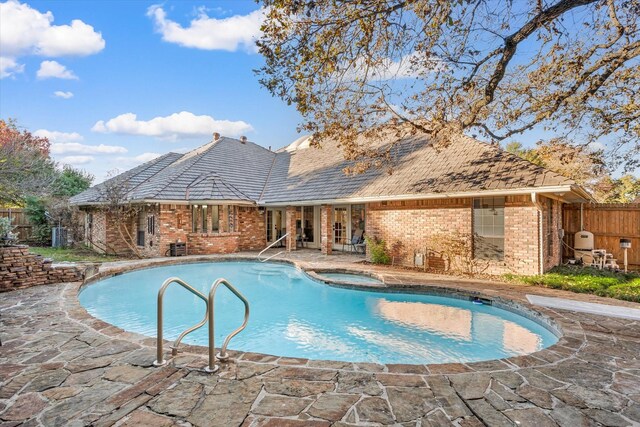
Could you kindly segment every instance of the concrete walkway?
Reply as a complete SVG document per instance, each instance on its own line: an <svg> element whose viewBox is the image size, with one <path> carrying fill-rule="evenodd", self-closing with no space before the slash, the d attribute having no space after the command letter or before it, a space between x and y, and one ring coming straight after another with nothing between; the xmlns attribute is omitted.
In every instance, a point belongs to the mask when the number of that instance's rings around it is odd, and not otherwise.
<svg viewBox="0 0 640 427"><path fill-rule="evenodd" d="M305 360L249 353L235 353L216 376L201 372L206 363L203 348L186 346L185 351L163 368L152 368L156 340L118 329L88 315L76 300L80 284L44 286L0 294L0 426L70 425L123 426L350 426L354 425L439 426L629 426L640 425L640 322L631 320L531 306L524 295L553 296L636 308L640 305L546 289L429 276L418 273L366 267L346 258L322 260L303 253L295 255L300 266L310 269L333 268L370 271L399 286L416 287L483 295L538 312L563 331L557 345L531 355L477 363L432 365L384 365ZM103 267L101 274L127 269L130 263ZM139 267L162 261L137 261L130 264Z"/></svg>

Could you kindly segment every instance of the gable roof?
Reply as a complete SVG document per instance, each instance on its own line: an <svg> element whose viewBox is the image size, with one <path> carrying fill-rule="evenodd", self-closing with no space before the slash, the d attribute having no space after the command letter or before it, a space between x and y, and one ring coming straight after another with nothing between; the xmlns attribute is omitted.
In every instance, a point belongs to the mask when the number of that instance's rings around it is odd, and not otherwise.
<svg viewBox="0 0 640 427"><path fill-rule="evenodd" d="M393 174L383 169L371 169L360 175L345 175L344 169L354 163L345 160L338 143L327 142L320 148L310 147L307 140L299 139L293 144L275 153L253 143L225 137L208 143L184 155L171 153L137 167L119 176L130 181L131 190L128 195L131 200L199 203L197 202L246 202L266 205L317 202L380 200L401 197L411 198L434 197L466 197L470 194L508 191L525 193L541 189L577 192L580 199L589 197L574 181L522 159L495 146L464 136L454 138L444 147L434 147L426 137L418 135L407 137L397 141L383 138L373 144L380 149L390 148ZM78 205L100 203L102 183L72 198L71 202Z"/></svg>

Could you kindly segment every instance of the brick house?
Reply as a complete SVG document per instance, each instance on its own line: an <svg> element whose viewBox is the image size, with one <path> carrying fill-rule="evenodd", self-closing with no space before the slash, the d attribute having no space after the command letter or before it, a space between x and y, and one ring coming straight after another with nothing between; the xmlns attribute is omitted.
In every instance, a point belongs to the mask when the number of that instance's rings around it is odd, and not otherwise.
<svg viewBox="0 0 640 427"><path fill-rule="evenodd" d="M344 170L349 164L335 144L324 144L321 149L310 147L310 138L302 138L275 153L243 138L236 139L214 135L213 141L186 154L169 153L95 186L71 199L86 213L85 240L97 250L120 252L130 251L116 225L104 209L105 189L116 179L127 183L127 200L139 207L139 212L125 224L127 239L135 239L139 253L149 257L166 256L172 242L186 242L188 254L209 254L259 250L289 233L283 242L288 250L296 250L297 246L319 249L325 254L349 249L348 243L356 232L383 239L394 248L397 264L414 265L417 254L426 253L428 259L432 240L444 236L473 236L473 258L486 263L486 272L497 274L508 272L538 274L561 262L561 227L562 203L589 201L591 197L571 180L532 164L497 147L466 137L455 138L445 147L434 148L425 137L413 136L396 141L390 152L394 172L373 168L360 175L345 175ZM389 142L381 141L378 146L384 149Z"/></svg>

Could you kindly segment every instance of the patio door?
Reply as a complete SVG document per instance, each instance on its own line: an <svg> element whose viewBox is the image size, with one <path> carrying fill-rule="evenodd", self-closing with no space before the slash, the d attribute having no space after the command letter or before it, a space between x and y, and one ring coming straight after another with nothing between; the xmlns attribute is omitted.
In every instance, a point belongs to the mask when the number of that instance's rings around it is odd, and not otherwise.
<svg viewBox="0 0 640 427"><path fill-rule="evenodd" d="M266 224L267 242L272 243L283 236L285 233L286 228L285 209L279 208L268 208L267 211L266 220Z"/></svg>
<svg viewBox="0 0 640 427"><path fill-rule="evenodd" d="M341 250L344 244L349 243L350 235L349 206L335 206L334 209L333 221L334 221L333 227L334 241L333 239L334 249Z"/></svg>

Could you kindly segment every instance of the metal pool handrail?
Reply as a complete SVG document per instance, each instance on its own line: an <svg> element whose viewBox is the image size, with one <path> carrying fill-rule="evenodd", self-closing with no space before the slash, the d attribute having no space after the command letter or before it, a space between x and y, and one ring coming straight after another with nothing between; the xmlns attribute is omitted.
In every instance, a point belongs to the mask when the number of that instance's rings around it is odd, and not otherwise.
<svg viewBox="0 0 640 427"><path fill-rule="evenodd" d="M261 259L261 255L266 251L275 245L282 240L286 238L289 234L289 232L288 232L269 245L258 254L258 260L261 262L265 262L283 253L285 251L281 251L265 259Z"/></svg>
<svg viewBox="0 0 640 427"><path fill-rule="evenodd" d="M162 366L168 363L164 360L163 347L163 302L164 294L168 286L172 283L176 283L203 300L208 308L209 304L207 297L197 290L179 278L175 277L172 277L165 280L158 293L157 302L157 354L156 359L153 363L154 366ZM203 320L181 333L172 346L172 355L175 356L178 352L178 347L182 339L188 334L198 329L208 322L209 310L207 309Z"/></svg>
<svg viewBox="0 0 640 427"><path fill-rule="evenodd" d="M208 298L208 302L209 334L209 366L205 368L206 372L212 373L216 372L220 367L214 363L216 358L214 341L215 329L214 306L215 294L220 285L224 285L237 297L244 303L245 309L244 320L241 326L230 333L226 338L217 357L219 360L224 361L228 359L228 355L226 350L230 340L239 333L246 328L248 322L250 310L248 300L233 286L225 278L220 278L215 281L210 290Z"/></svg>

